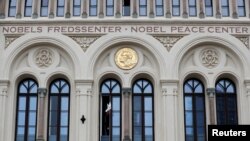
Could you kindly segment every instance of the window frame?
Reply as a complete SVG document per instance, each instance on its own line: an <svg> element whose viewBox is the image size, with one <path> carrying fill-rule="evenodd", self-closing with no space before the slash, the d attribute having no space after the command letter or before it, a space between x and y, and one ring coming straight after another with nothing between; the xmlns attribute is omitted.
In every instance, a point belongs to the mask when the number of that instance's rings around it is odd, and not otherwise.
<svg viewBox="0 0 250 141"><path fill-rule="evenodd" d="M192 5L190 3L191 0L188 0L189 16L192 17L197 17L197 0L192 0L195 1L195 3L196 4ZM190 12L193 7L195 11L194 10L195 14L193 14L195 15L191 14L191 12Z"/></svg>
<svg viewBox="0 0 250 141"><path fill-rule="evenodd" d="M56 116L57 122L56 127L57 131L56 136L56 141L60 141L61 130L60 128L62 127L61 122L61 118L62 109L61 111L62 104L61 106L62 97L67 97L68 99L68 121L67 130L68 128L67 135L67 141L69 141L70 121L70 111L71 89L70 83L65 79L61 78L59 78L52 81L49 86L48 101L48 108L47 113L48 111L47 124L47 141L50 141L50 126L51 128L50 121L50 111L51 113L50 107L51 109L50 101L52 96L57 96L58 100L57 110L57 118ZM61 88L62 89L61 82L63 81L68 85L69 89L69 93L62 93L60 92L56 93L52 93L51 90L53 85L60 80L59 84L61 87L59 88L58 89L59 92Z"/></svg>
<svg viewBox="0 0 250 141"><path fill-rule="evenodd" d="M60 0L55 1L57 2L56 7L56 16L59 17L64 17L65 13L65 0L63 0L63 5L59 5L59 2ZM59 13L59 9L63 8L61 9L63 9L63 13ZM61 16L61 14L62 14L62 15Z"/></svg>
<svg viewBox="0 0 250 141"><path fill-rule="evenodd" d="M132 86L132 140L135 140L134 133L135 128L134 123L134 98L140 96L141 102L141 109L140 113L142 117L141 122L141 126L142 130L141 133L142 137L142 141L146 140L145 139L145 128L148 126L145 126L145 114L144 116L145 110L145 97L149 97L152 98L152 116L152 126L150 126L152 129L152 141L155 141L155 127L154 129L155 123L155 118L154 101L154 87L151 81L147 79L143 78L142 78L135 80ZM152 93L146 93L142 92L144 91L143 89L141 93L135 93L134 90L134 86L140 81L142 81L142 86L144 90L147 87L143 87L143 81L149 82L148 83L148 85L150 85L152 89Z"/></svg>
<svg viewBox="0 0 250 141"><path fill-rule="evenodd" d="M108 79L103 80L101 84L100 85L100 101L99 108L100 106L99 111L99 123L100 121L99 127L99 131L100 139L99 137L100 141L101 141L101 137L103 136L103 127L104 129L103 124L104 124L103 121L103 109L104 111L102 104L103 106L103 98L108 96L110 100L111 98L111 101L113 97L118 97L119 95L120 101L120 124L119 122L120 126L120 140L122 140L122 118L123 120L122 115L122 100L123 102L122 97L122 88L120 82L117 80L112 78L108 78ZM118 85L120 89L120 92L118 93L112 93L113 88L108 90L111 92L107 93L102 92L102 87L106 82L110 81L110 83L113 81L117 82L116 83L116 85ZM111 116L109 118L110 122L109 120L109 126L111 127L113 127L112 125L113 117L112 119L113 114L111 109ZM109 129L109 134L110 140L108 141L112 141L112 128L111 129L110 131ZM111 106L112 108L112 104L111 102ZM111 87L111 84L110 85Z"/></svg>
<svg viewBox="0 0 250 141"><path fill-rule="evenodd" d="M213 0L209 0L211 5L207 5L206 0L205 1L205 14L207 17L211 17L215 14L212 13L214 12L213 7ZM211 8L211 15L208 15L207 10L207 8ZM210 14L210 13L209 12L209 14Z"/></svg>
<svg viewBox="0 0 250 141"><path fill-rule="evenodd" d="M25 79L24 79L18 83L17 91L16 108L16 112L15 135L15 141L17 141L18 124L19 114L19 101L20 97L25 97L25 110L24 133L24 140L28 141L29 120L30 121L29 117L30 111L30 98L35 97L36 97L36 107L35 112L36 112L35 129L35 141L37 138L37 124L38 106L38 91L35 93L30 93L28 89L31 89L33 85L37 85L36 86L38 90L38 83L33 79L31 78L27 78ZM27 88L27 93L21 93L20 90L21 85L22 85L27 81L28 81L28 85L29 87ZM30 87L30 82L34 82L35 83L31 86Z"/></svg>
<svg viewBox="0 0 250 141"><path fill-rule="evenodd" d="M33 3L35 1L31 0L31 5L27 5L27 1L29 0L25 0L24 9L24 17L31 17L32 13L32 9ZM27 8L31 8L31 13L30 13L27 15L26 11L27 13Z"/></svg>
<svg viewBox="0 0 250 141"><path fill-rule="evenodd" d="M17 12L17 6L16 8L17 4L17 0L15 0L15 5L12 5L12 0L10 0L8 4L8 17L15 17ZM11 10L12 8L15 9L15 14L14 12L12 16Z"/></svg>
<svg viewBox="0 0 250 141"><path fill-rule="evenodd" d="M89 0L89 16L94 17L92 16L97 16L98 14L98 0L94 0L96 1L96 5L92 4L92 0ZM92 13L91 10L93 8L97 9L95 10L95 14Z"/></svg>
<svg viewBox="0 0 250 141"><path fill-rule="evenodd" d="M177 0L172 0L172 16L180 16L181 14L181 9L180 4L181 6L180 1L181 0L178 0L179 5L178 3L178 5L173 4L175 3L173 2ZM178 14L176 14L174 13L174 9L178 9Z"/></svg>
<svg viewBox="0 0 250 141"><path fill-rule="evenodd" d="M156 0L155 5L155 15L158 16L164 16L164 1L162 0L160 0L162 4L158 4L157 1L158 0ZM160 8L162 9L162 13L160 14L157 13L157 9Z"/></svg>
<svg viewBox="0 0 250 141"><path fill-rule="evenodd" d="M131 16L131 1L129 0L123 0L122 3L122 16ZM129 5L125 5L126 2L129 2ZM127 11L125 10L129 9L129 11ZM126 14L129 13L128 15Z"/></svg>
<svg viewBox="0 0 250 141"><path fill-rule="evenodd" d="M72 11L74 17L75 16L80 16L81 14L81 4L82 6L81 0L78 0L80 3L80 5L76 5L75 2L76 0L74 0L72 1L73 5L72 3L73 8L72 6L73 13ZM80 13L78 14L75 13L75 9L78 8L80 9Z"/></svg>
<svg viewBox="0 0 250 141"><path fill-rule="evenodd" d="M47 6L43 6L43 1L45 0L41 0L40 7L40 17L47 17L49 12L48 10L49 8L49 0L47 0ZM43 14L43 10L41 9L46 8L47 8L47 13L45 14Z"/></svg>
<svg viewBox="0 0 250 141"><path fill-rule="evenodd" d="M203 103L203 109L202 109L204 113L203 118L204 116L204 124L203 122L204 128L204 135L205 141L207 140L206 125L207 125L206 120L206 104L204 84L199 79L193 78L192 78L185 80L185 82L183 84L183 99L184 117L184 127L185 135L184 133L185 139L186 141L187 139L187 133L186 128L188 127L186 121L186 112L189 110L186 110L186 103L185 98L187 97L191 97L192 99L192 123L193 133L194 141L197 141L198 135L197 122L196 117L197 119L197 111L196 102L197 97L202 97ZM194 81L197 81L198 83L199 84L195 86L198 87L198 85L201 85L202 89L203 92L199 93L195 92L196 87L193 87L194 85ZM190 85L189 82L192 81L192 87L189 87L192 88L192 92L190 93L185 91L185 87L187 84Z"/></svg>
<svg viewBox="0 0 250 141"><path fill-rule="evenodd" d="M139 16L147 16L148 15L147 12L148 14L147 3L149 1L146 0L139 0ZM142 9L144 9L145 7L146 12L145 10L145 14L143 13L142 15L141 10ZM145 4L141 4L141 1L145 1Z"/></svg>
<svg viewBox="0 0 250 141"><path fill-rule="evenodd" d="M108 2L109 0L106 0L106 6L105 4L106 8L106 16L114 16L114 0L111 0L112 1L112 5L109 5ZM112 9L112 14L108 14L108 9Z"/></svg>
<svg viewBox="0 0 250 141"><path fill-rule="evenodd" d="M243 5L239 5L239 0L237 0L238 12L238 16L241 17L245 17L246 15L246 7L245 4L246 6L246 1L245 0L241 0L243 1ZM240 12L239 8L240 10L242 8L244 13L242 14L244 15L240 14L239 10Z"/></svg>
<svg viewBox="0 0 250 141"><path fill-rule="evenodd" d="M221 13L222 17L229 17L230 15L230 5L229 0L226 0L225 1L227 1L227 5L223 5L223 2L222 1L223 1L225 0L222 0L221 1ZM227 15L225 15L223 11L225 11L222 9L226 8L227 11Z"/></svg>
<svg viewBox="0 0 250 141"><path fill-rule="evenodd" d="M219 125L226 125L230 124L230 125L233 123L229 123L229 120L228 113L233 111L234 110L227 110L229 109L228 106L229 101L228 103L229 96L230 97L234 97L235 102L236 106L235 104L235 109L234 113L235 111L236 117L236 125L240 124L239 123L238 118L239 120L238 115L238 108L237 95L237 91L235 83L230 79L226 78L222 78L218 80L217 79L215 86L216 89L217 87L217 85L220 84L221 81L224 81L224 85L223 86L221 85L224 89L224 93L223 91L222 93L217 91L217 89L215 90L216 102L216 113L217 117L216 115L217 123ZM223 110L225 118L226 123L218 123L219 119L218 109L218 105L219 101L218 102L218 97L222 97L223 99L224 106ZM224 88L226 81L230 83L230 86L231 84L234 90L234 93L227 93L225 87Z"/></svg>

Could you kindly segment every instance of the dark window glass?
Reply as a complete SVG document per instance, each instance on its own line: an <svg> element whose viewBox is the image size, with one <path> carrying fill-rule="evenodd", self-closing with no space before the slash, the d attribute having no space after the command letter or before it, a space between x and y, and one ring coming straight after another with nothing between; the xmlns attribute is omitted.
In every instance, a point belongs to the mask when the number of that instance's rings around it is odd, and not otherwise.
<svg viewBox="0 0 250 141"><path fill-rule="evenodd" d="M80 16L81 12L81 0L74 0L73 3L73 16Z"/></svg>
<svg viewBox="0 0 250 141"><path fill-rule="evenodd" d="M31 16L32 12L32 6L33 0L26 0L25 3L24 17L25 16L27 17Z"/></svg>
<svg viewBox="0 0 250 141"><path fill-rule="evenodd" d="M216 84L216 102L217 120L217 124L220 125L234 125L238 124L237 111L237 100L236 89L234 84L231 80L227 79L220 79Z"/></svg>
<svg viewBox="0 0 250 141"><path fill-rule="evenodd" d="M64 12L65 0L57 0L57 16L62 17L64 16Z"/></svg>
<svg viewBox="0 0 250 141"><path fill-rule="evenodd" d="M196 0L189 0L189 15L192 16L197 16L197 9L196 4Z"/></svg>
<svg viewBox="0 0 250 141"><path fill-rule="evenodd" d="M45 17L48 16L48 1L50 0L42 0L41 3L40 15L41 17Z"/></svg>
<svg viewBox="0 0 250 141"><path fill-rule="evenodd" d="M242 17L246 16L245 5L245 0L238 0L238 14L241 18Z"/></svg>
<svg viewBox="0 0 250 141"><path fill-rule="evenodd" d="M206 141L206 125L205 114L206 116L205 109L205 97L203 84L198 80L196 79L188 79L184 84L184 103L185 123L185 137L186 141Z"/></svg>
<svg viewBox="0 0 250 141"><path fill-rule="evenodd" d="M101 116L101 120L102 124L101 131L101 141L120 141L121 139L121 118L122 120L121 113L121 87L118 81L117 81L113 79L107 79L102 83L100 88L101 90L101 99L102 99L100 107L101 111L100 110Z"/></svg>
<svg viewBox="0 0 250 141"><path fill-rule="evenodd" d="M133 102L132 111L133 109L132 117L133 131L132 129L133 139L135 141L146 141L144 140L150 141L154 141L154 116L153 97L153 87L150 81L149 81L145 79L138 79L133 85L133 97L132 95Z"/></svg>
<svg viewBox="0 0 250 141"><path fill-rule="evenodd" d="M206 11L206 16L213 16L213 5L212 0L205 0L205 11L206 9L205 13Z"/></svg>
<svg viewBox="0 0 250 141"><path fill-rule="evenodd" d="M227 0L221 0L222 14L222 16L226 16L225 17L229 16L229 1Z"/></svg>
<svg viewBox="0 0 250 141"><path fill-rule="evenodd" d="M155 2L156 8L156 16L163 16L164 14L164 7L163 0L156 0L156 4Z"/></svg>
<svg viewBox="0 0 250 141"><path fill-rule="evenodd" d="M48 121L48 141L68 141L69 139L69 118L70 111L69 107L70 103L70 86L68 82L66 80L62 79L60 79L53 81L50 85L49 98Z"/></svg>
<svg viewBox="0 0 250 141"><path fill-rule="evenodd" d="M139 0L139 15L142 16L146 16L147 14L147 0Z"/></svg>
<svg viewBox="0 0 250 141"><path fill-rule="evenodd" d="M180 0L172 0L172 15L175 16L180 16Z"/></svg>
<svg viewBox="0 0 250 141"><path fill-rule="evenodd" d="M34 141L36 140L36 136L37 116L37 90L38 86L36 82L35 81L31 79L26 79L28 80L24 80L21 82L19 84L17 92L18 92L17 96L17 100L16 119L16 130L15 141Z"/></svg>
<svg viewBox="0 0 250 141"><path fill-rule="evenodd" d="M16 0L10 0L9 3L9 8L8 12L9 10L8 15L10 17L15 17L16 13Z"/></svg>
<svg viewBox="0 0 250 141"><path fill-rule="evenodd" d="M106 15L109 16L113 16L114 14L114 0L106 0Z"/></svg>
<svg viewBox="0 0 250 141"><path fill-rule="evenodd" d="M130 16L130 0L123 0L123 16Z"/></svg>
<svg viewBox="0 0 250 141"><path fill-rule="evenodd" d="M97 0L90 0L89 3L89 15L92 16L97 16Z"/></svg>

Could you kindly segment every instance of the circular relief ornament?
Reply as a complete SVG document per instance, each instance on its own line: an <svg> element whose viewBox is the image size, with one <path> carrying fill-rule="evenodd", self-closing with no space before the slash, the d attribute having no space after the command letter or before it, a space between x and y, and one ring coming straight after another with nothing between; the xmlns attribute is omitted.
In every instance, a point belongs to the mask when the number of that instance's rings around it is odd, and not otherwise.
<svg viewBox="0 0 250 141"><path fill-rule="evenodd" d="M41 49L36 53L35 58L35 62L38 67L42 68L46 68L48 67L52 64L53 60L52 52L50 50L46 49Z"/></svg>
<svg viewBox="0 0 250 141"><path fill-rule="evenodd" d="M201 54L201 61L203 65L204 66L210 69L215 68L219 63L219 56L217 51L213 49L206 49L202 51Z"/></svg>
<svg viewBox="0 0 250 141"><path fill-rule="evenodd" d="M133 68L137 65L138 61L138 56L135 50L134 50L130 48L123 48L119 50L118 50L115 55L115 62L118 67L125 70L128 70Z"/></svg>

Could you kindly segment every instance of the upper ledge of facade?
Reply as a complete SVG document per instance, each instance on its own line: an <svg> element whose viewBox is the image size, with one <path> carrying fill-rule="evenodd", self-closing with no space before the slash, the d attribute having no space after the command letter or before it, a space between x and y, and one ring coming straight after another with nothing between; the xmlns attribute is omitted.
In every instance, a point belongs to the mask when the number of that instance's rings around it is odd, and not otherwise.
<svg viewBox="0 0 250 141"><path fill-rule="evenodd" d="M5 18L7 19L2 19L0 20L0 24L47 24L45 23L52 24L59 24L61 23L66 24L85 23L103 24L104 23L119 23L124 24L124 20L127 23L153 23L176 24L198 24L196 23L207 24L249 24L250 22L250 18L237 18L239 19L225 18L218 19L212 18L206 18L202 19L196 18L189 18L185 19L181 18L173 18L169 19L163 18L148 18L150 19L145 18L139 19L141 18L134 19L136 18L110 18L112 19L106 18L102 19L96 18L88 18L84 19L74 18L67 19L63 18L56 18L52 19L44 18L33 19L27 18L18 19L12 18Z"/></svg>

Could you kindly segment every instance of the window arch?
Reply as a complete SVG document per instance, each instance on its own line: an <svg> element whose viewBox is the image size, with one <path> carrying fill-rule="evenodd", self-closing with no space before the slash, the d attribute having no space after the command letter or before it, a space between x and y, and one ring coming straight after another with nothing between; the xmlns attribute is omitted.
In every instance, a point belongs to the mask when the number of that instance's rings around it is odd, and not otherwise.
<svg viewBox="0 0 250 141"><path fill-rule="evenodd" d="M69 112L70 98L70 86L68 82L66 80L62 79L59 79L55 80L50 84L49 95L48 123L48 141L68 141L69 139L69 116L70 110Z"/></svg>
<svg viewBox="0 0 250 141"><path fill-rule="evenodd" d="M133 99L132 106L132 122L133 126L132 130L133 138L134 141L146 141L144 140L153 141L154 139L154 108L153 104L154 98L153 91L153 86L149 80L143 79L139 79L133 84L133 88L132 93L133 91L132 101Z"/></svg>
<svg viewBox="0 0 250 141"><path fill-rule="evenodd" d="M234 83L229 79L221 79L217 81L216 86L216 105L217 119L217 123L218 125L233 124L235 125L238 124L237 109L237 101L236 88Z"/></svg>
<svg viewBox="0 0 250 141"><path fill-rule="evenodd" d="M18 141L32 141L36 140L36 136L37 116L37 95L38 97L37 90L38 86L37 82L32 79L25 79L19 83L17 93L17 99L16 118L16 131L15 140Z"/></svg>
<svg viewBox="0 0 250 141"><path fill-rule="evenodd" d="M204 87L202 83L197 79L188 79L184 84L184 103L185 123L185 140L188 141L205 141L206 139L206 121L205 114L206 116L205 109L205 100Z"/></svg>
<svg viewBox="0 0 250 141"><path fill-rule="evenodd" d="M101 111L100 110L101 116L101 121L99 122L102 122L101 133L101 141L120 141L121 139L121 123L122 119L121 114L121 86L119 82L117 80L113 79L108 79L103 82L102 83L100 88L101 92L101 103L100 107Z"/></svg>

